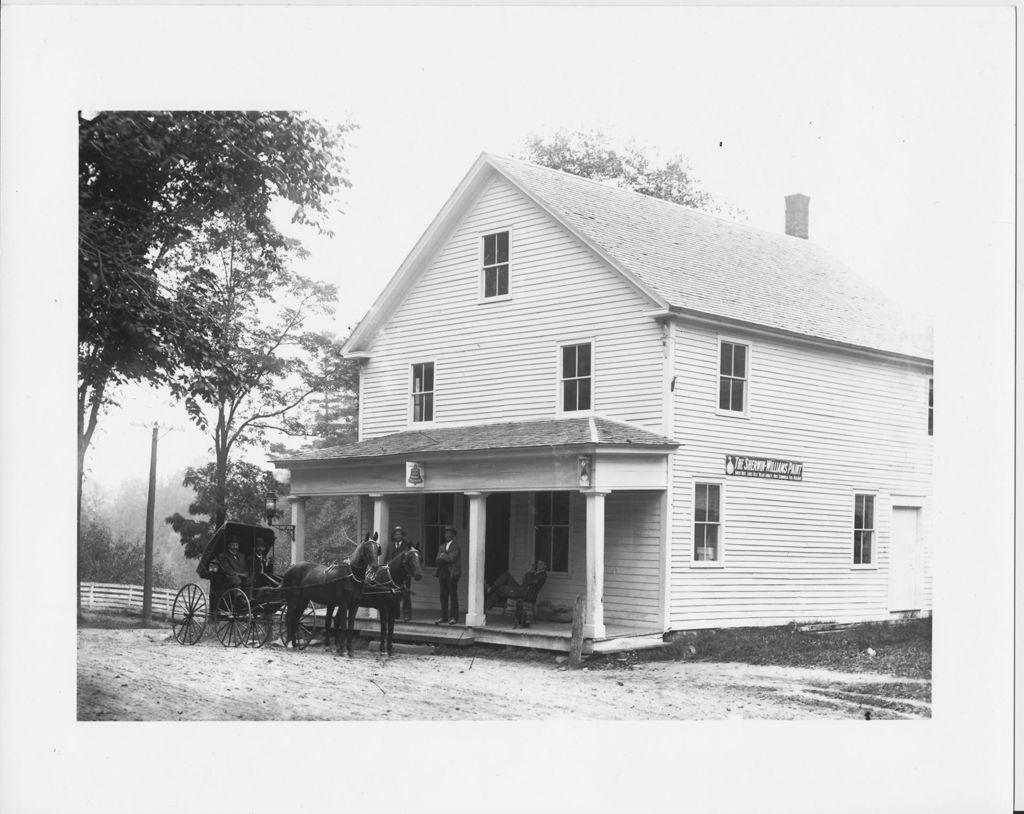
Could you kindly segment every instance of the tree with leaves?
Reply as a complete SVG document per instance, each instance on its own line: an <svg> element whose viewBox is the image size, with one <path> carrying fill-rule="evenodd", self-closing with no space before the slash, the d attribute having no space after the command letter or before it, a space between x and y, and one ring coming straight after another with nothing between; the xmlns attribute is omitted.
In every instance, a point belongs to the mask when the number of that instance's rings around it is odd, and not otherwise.
<svg viewBox="0 0 1024 814"><path fill-rule="evenodd" d="M329 127L302 113L270 111L121 111L79 115L79 292L78 473L79 515L86 454L101 414L116 401L117 387L129 381L169 386L176 396L188 394L180 376L182 369L209 369L208 356L219 352L223 326L216 312L206 308L217 280L209 269L184 272L179 260L193 242L225 222L245 231L248 247L271 263L298 248L278 229L271 212L277 202L288 202L294 209L293 222L311 225L323 231L335 191L348 184L341 153L350 124Z"/></svg>
<svg viewBox="0 0 1024 814"><path fill-rule="evenodd" d="M97 500L84 499L81 527L81 559L79 567L80 581L122 584L144 584L145 549L140 536L115 531L103 517ZM158 563L153 564L153 584L162 587L172 587L174 580L170 573Z"/></svg>
<svg viewBox="0 0 1024 814"><path fill-rule="evenodd" d="M179 375L189 418L211 437L216 466L212 512L217 527L227 518L227 476L229 459L236 448L258 444L272 431L294 437L310 434L300 407L314 395L335 389L330 380L338 368L326 361L341 354L332 336L306 328L311 318L331 316L336 293L333 285L316 282L292 271L287 252L268 253L250 235L242 222L227 218L210 226L181 253L184 285L196 278L209 290L201 322L215 325L202 364L191 365Z"/></svg>
<svg viewBox="0 0 1024 814"><path fill-rule="evenodd" d="M700 188L686 159L680 155L673 156L659 164L649 158L653 150L639 147L632 142L616 147L608 136L598 131L558 132L546 139L535 134L529 135L518 157L536 164L605 183L714 214L741 215L730 208L717 203L711 195Z"/></svg>
<svg viewBox="0 0 1024 814"><path fill-rule="evenodd" d="M272 473L256 465L242 461L232 461L229 466L222 496L216 463L212 462L200 468L187 467L182 484L195 490L195 500L188 506L189 517L177 512L165 519L180 536L185 556L189 558L197 558L202 554L219 525L215 520L218 510L225 509L236 522L259 525L265 521L264 508L267 493L276 491L276 483Z"/></svg>
<svg viewBox="0 0 1024 814"><path fill-rule="evenodd" d="M358 439L359 377L359 366L357 361L344 358L341 352L344 342L337 340L333 334L324 334L323 339L323 351L318 360L320 381L325 389L313 395L306 402L305 425L313 436L311 448L320 449L353 443Z"/></svg>

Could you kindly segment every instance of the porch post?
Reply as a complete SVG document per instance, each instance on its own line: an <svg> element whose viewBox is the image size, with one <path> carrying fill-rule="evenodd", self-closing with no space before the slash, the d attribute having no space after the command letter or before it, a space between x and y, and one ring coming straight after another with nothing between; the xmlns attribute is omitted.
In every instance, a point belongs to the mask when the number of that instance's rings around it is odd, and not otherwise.
<svg viewBox="0 0 1024 814"><path fill-rule="evenodd" d="M295 526L295 530L291 550L291 559L293 564L304 560L305 522L305 505L309 498L305 496L288 496L288 500L291 505L292 522Z"/></svg>
<svg viewBox="0 0 1024 814"><path fill-rule="evenodd" d="M378 564L382 564L384 548L390 536L389 525L389 504L388 497L381 493L372 493L369 495L373 500L374 507L373 512L373 527L370 531L377 531L379 535L380 554L378 560Z"/></svg>
<svg viewBox="0 0 1024 814"><path fill-rule="evenodd" d="M583 636L587 638L603 637L606 633L603 618L603 601L605 526L605 496L612 491L608 489L587 489L582 491L586 499L586 618L583 628Z"/></svg>
<svg viewBox="0 0 1024 814"><path fill-rule="evenodd" d="M483 628L486 623L484 608L483 584L486 525L486 492L464 492L470 502L469 507L468 571L467 586L467 612L465 625Z"/></svg>

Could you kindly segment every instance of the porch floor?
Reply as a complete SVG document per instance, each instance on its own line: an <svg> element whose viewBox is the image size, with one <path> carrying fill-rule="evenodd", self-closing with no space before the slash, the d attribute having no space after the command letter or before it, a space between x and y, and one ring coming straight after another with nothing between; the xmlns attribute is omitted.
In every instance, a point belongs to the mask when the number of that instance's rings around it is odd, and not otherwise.
<svg viewBox="0 0 1024 814"><path fill-rule="evenodd" d="M397 641L454 645L462 646L477 643L511 646L565 652L570 652L571 628L570 623L534 620L529 628L514 628L514 613L487 613L484 627L469 627L461 621L454 625L433 623L439 614L438 610L414 610L411 621L396 620L394 637ZM617 652L664 646L662 631L648 627L606 624L605 637L583 639L583 654ZM376 619L356 618L355 628L365 637L374 638L379 637L379 624Z"/></svg>

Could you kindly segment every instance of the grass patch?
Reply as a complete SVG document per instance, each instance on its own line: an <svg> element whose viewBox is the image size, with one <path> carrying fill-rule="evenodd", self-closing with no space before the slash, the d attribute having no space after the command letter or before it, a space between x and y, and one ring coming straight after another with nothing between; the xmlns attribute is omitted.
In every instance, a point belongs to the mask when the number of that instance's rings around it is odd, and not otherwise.
<svg viewBox="0 0 1024 814"><path fill-rule="evenodd" d="M78 617L77 625L78 629L153 629L170 628L170 622L155 615L149 624L143 624L139 615L135 613L112 611L94 611L84 612Z"/></svg>
<svg viewBox="0 0 1024 814"><path fill-rule="evenodd" d="M909 678L931 679L932 621L931 617L895 623L866 623L825 631L801 631L795 624L773 627L730 628L697 631L692 635L681 637L663 648L596 657L594 666L617 667L652 661L690 660L817 668L848 672L874 672Z"/></svg>

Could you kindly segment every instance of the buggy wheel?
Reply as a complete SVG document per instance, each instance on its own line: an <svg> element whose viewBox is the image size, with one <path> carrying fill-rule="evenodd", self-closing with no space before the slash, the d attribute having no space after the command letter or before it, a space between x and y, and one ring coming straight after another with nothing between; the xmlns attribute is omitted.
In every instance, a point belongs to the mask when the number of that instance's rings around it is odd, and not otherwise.
<svg viewBox="0 0 1024 814"><path fill-rule="evenodd" d="M277 628L277 619L276 615L262 614L253 618L248 637L245 643L247 647L259 648L265 646L271 638Z"/></svg>
<svg viewBox="0 0 1024 814"><path fill-rule="evenodd" d="M315 625L315 614L313 602L308 602L305 607L299 620L296 632L295 647L299 649L305 649L309 644L313 636ZM275 616L277 623L278 636L281 643L287 646L287 610L284 606Z"/></svg>
<svg viewBox="0 0 1024 814"><path fill-rule="evenodd" d="M219 640L223 646L237 647L247 641L252 624L252 616L249 601L244 592L238 588L231 588L222 595L217 605L215 628Z"/></svg>
<svg viewBox="0 0 1024 814"><path fill-rule="evenodd" d="M173 635L178 642L183 645L193 645L200 641L205 631L208 615L208 605L205 593L199 585L191 583L181 588L175 598L172 608L171 618Z"/></svg>

